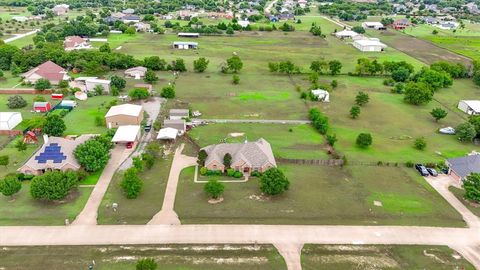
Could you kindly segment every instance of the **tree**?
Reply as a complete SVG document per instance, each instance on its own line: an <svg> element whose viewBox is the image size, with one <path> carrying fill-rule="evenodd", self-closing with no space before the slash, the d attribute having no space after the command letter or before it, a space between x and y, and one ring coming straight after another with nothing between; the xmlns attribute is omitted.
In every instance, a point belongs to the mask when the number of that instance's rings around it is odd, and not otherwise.
<svg viewBox="0 0 480 270"><path fill-rule="evenodd" d="M414 78L417 82L423 82L430 86L430 88L434 91L436 91L441 88L445 88L451 86L453 83L452 77L446 72L444 71L437 71L433 69L429 68L423 68L420 72L415 75Z"/></svg>
<svg viewBox="0 0 480 270"><path fill-rule="evenodd" d="M183 72L187 71L185 63L183 59L179 58L176 59L176 60L172 62L172 66L171 67L173 71L176 71Z"/></svg>
<svg viewBox="0 0 480 270"><path fill-rule="evenodd" d="M133 157L132 160L133 166L136 170L140 172L141 171L144 169L144 165L143 161L140 156L139 158L137 155L137 157Z"/></svg>
<svg viewBox="0 0 480 270"><path fill-rule="evenodd" d="M232 160L232 157L230 153L226 153L223 158L223 164L227 169L230 168Z"/></svg>
<svg viewBox="0 0 480 270"><path fill-rule="evenodd" d="M216 199L217 199L223 194L224 190L224 184L221 183L214 179L211 179L205 184L204 189L204 190L211 198Z"/></svg>
<svg viewBox="0 0 480 270"><path fill-rule="evenodd" d="M110 158L110 152L111 144L104 142L100 137L96 137L88 140L82 144L78 145L74 151L74 155L76 159L79 163L86 171L91 172L95 172L100 170L104 168L108 162Z"/></svg>
<svg viewBox="0 0 480 270"><path fill-rule="evenodd" d="M205 71L207 69L209 62L205 57L201 57L193 62L195 72L201 73Z"/></svg>
<svg viewBox="0 0 480 270"><path fill-rule="evenodd" d="M350 114L351 118L356 119L360 115L360 111L361 111L359 106L356 105L351 107Z"/></svg>
<svg viewBox="0 0 480 270"><path fill-rule="evenodd" d="M432 116L437 122L442 119L446 117L448 114L449 113L441 108L438 107L433 109L432 110L430 113Z"/></svg>
<svg viewBox="0 0 480 270"><path fill-rule="evenodd" d="M228 59L227 60L227 70L236 73L242 69L243 67L243 63L239 56L235 55Z"/></svg>
<svg viewBox="0 0 480 270"><path fill-rule="evenodd" d="M337 140L336 134L327 134L327 137L326 138L329 145L333 147L335 143L336 143L338 139Z"/></svg>
<svg viewBox="0 0 480 270"><path fill-rule="evenodd" d="M324 69L325 69L329 68L329 64L324 60L315 60L314 62L313 60L310 66L310 70L313 70L311 71L316 72L322 74Z"/></svg>
<svg viewBox="0 0 480 270"><path fill-rule="evenodd" d="M96 95L99 96L103 94L104 90L103 86L99 84L97 85L95 85L94 89L93 89Z"/></svg>
<svg viewBox="0 0 480 270"><path fill-rule="evenodd" d="M433 92L427 84L422 82L418 83L412 82L410 82L405 85L404 96L405 103L406 102L415 105L420 105L425 104L431 101L433 97Z"/></svg>
<svg viewBox="0 0 480 270"><path fill-rule="evenodd" d="M0 165L2 166L6 166L4 167L8 166L9 162L9 156L7 155L4 155L0 156Z"/></svg>
<svg viewBox="0 0 480 270"><path fill-rule="evenodd" d="M207 152L203 149L199 151L197 162L200 166L205 166L205 162L208 156Z"/></svg>
<svg viewBox="0 0 480 270"><path fill-rule="evenodd" d="M369 95L366 93L359 91L355 99L355 103L359 106L363 106L367 104L369 101Z"/></svg>
<svg viewBox="0 0 480 270"><path fill-rule="evenodd" d="M328 63L329 67L329 68L331 75L335 75L339 74L342 68L342 63L340 61L336 60L333 60Z"/></svg>
<svg viewBox="0 0 480 270"><path fill-rule="evenodd" d="M129 35L133 35L137 32L136 31L135 27L131 26L127 28L124 33Z"/></svg>
<svg viewBox="0 0 480 270"><path fill-rule="evenodd" d="M309 112L309 118L312 122L313 127L319 131L319 133L324 134L322 135L327 134L329 127L329 122L328 117L322 114L319 109L315 108L312 108Z"/></svg>
<svg viewBox="0 0 480 270"><path fill-rule="evenodd" d="M476 71L473 76L473 82L478 86L480 86L480 70L478 71Z"/></svg>
<svg viewBox="0 0 480 270"><path fill-rule="evenodd" d="M120 184L123 191L125 195L128 199L134 199L138 197L143 188L143 184L142 180L138 177L136 168L130 168L125 171L123 178Z"/></svg>
<svg viewBox="0 0 480 270"><path fill-rule="evenodd" d="M22 185L21 183L16 176L17 175L9 175L4 178L4 179L0 181L0 193L1 193L5 196L12 196L20 191Z"/></svg>
<svg viewBox="0 0 480 270"><path fill-rule="evenodd" d="M465 191L464 197L475 202L480 202L480 174L478 173L471 173L471 174L467 176L465 180L463 182L463 187Z"/></svg>
<svg viewBox="0 0 480 270"><path fill-rule="evenodd" d="M468 122L472 124L474 127L476 131L477 137L480 135L480 115L473 115L469 117Z"/></svg>
<svg viewBox="0 0 480 270"><path fill-rule="evenodd" d="M175 88L171 85L169 85L162 88L161 96L168 99L172 99L176 97Z"/></svg>
<svg viewBox="0 0 480 270"><path fill-rule="evenodd" d="M27 103L23 97L18 95L14 95L16 96L10 96L8 99L8 101L7 106L11 109L22 108L28 105L27 104Z"/></svg>
<svg viewBox="0 0 480 270"><path fill-rule="evenodd" d="M426 148L427 144L427 143L424 137L419 137L421 138L416 138L414 142L414 147L419 150L424 150Z"/></svg>
<svg viewBox="0 0 480 270"><path fill-rule="evenodd" d="M27 144L21 139L20 139L16 141L14 146L16 147L19 152L25 152L23 151L27 150Z"/></svg>
<svg viewBox="0 0 480 270"><path fill-rule="evenodd" d="M99 51L102 52L107 53L111 53L111 49L109 43L105 43L103 44L99 47Z"/></svg>
<svg viewBox="0 0 480 270"><path fill-rule="evenodd" d="M467 142L469 141L471 142L476 135L477 134L475 128L471 123L467 122L466 122L459 125L455 128L457 137L459 141L463 142Z"/></svg>
<svg viewBox="0 0 480 270"><path fill-rule="evenodd" d="M163 59L161 59L157 56L151 56L149 57L145 57L144 60L144 66L148 69L155 70L153 71L165 70L167 65L166 61Z"/></svg>
<svg viewBox="0 0 480 270"><path fill-rule="evenodd" d="M148 83L153 83L157 82L159 78L158 77L155 72L151 70L147 70L147 73L146 71L144 81Z"/></svg>
<svg viewBox="0 0 480 270"><path fill-rule="evenodd" d="M352 32L353 31L359 34L363 34L365 33L365 29L363 27L359 26L355 26L352 28Z"/></svg>
<svg viewBox="0 0 480 270"><path fill-rule="evenodd" d="M405 82L410 76L410 71L407 69L403 67L399 67L399 68L393 71L392 71L391 75L393 80L397 82Z"/></svg>
<svg viewBox="0 0 480 270"><path fill-rule="evenodd" d="M41 78L42 79L37 80L34 86L34 89L37 90L44 91L42 90L50 89L52 86L49 80Z"/></svg>
<svg viewBox="0 0 480 270"><path fill-rule="evenodd" d="M356 143L357 145L362 148L365 148L371 145L373 141L372 137L370 133L361 133L357 136Z"/></svg>
<svg viewBox="0 0 480 270"><path fill-rule="evenodd" d="M232 27L228 27L226 30L226 34L231 35L235 34L234 33L234 29Z"/></svg>
<svg viewBox="0 0 480 270"><path fill-rule="evenodd" d="M235 73L232 77L232 83L236 85L239 84L240 80L240 77L236 74Z"/></svg>
<svg viewBox="0 0 480 270"><path fill-rule="evenodd" d="M111 82L111 86L114 87L115 87L119 90L121 90L125 88L126 84L126 80L119 76L115 75L110 78Z"/></svg>
<svg viewBox="0 0 480 270"><path fill-rule="evenodd" d="M130 90L128 94L129 96L132 100L136 100L147 99L150 95L150 94L147 89L143 88L135 88L131 90Z"/></svg>
<svg viewBox="0 0 480 270"><path fill-rule="evenodd" d="M136 270L156 270L157 268L157 264L153 258L143 258L139 260L138 259L136 266Z"/></svg>
<svg viewBox="0 0 480 270"><path fill-rule="evenodd" d="M288 179L283 173L283 172L276 168L271 168L266 171L263 174L260 178L260 190L264 193L268 195L276 195L284 192L289 189L290 183Z"/></svg>
<svg viewBox="0 0 480 270"><path fill-rule="evenodd" d="M79 179L77 173L73 171L68 171L64 172L60 171L48 171L42 175L36 176L32 179L30 187L30 192L31 196L35 199L42 199L50 201L63 200L69 193L72 189L78 186Z"/></svg>
<svg viewBox="0 0 480 270"><path fill-rule="evenodd" d="M62 118L57 114L49 114L46 118L46 120L45 124L43 128L43 132L48 135L51 136L61 137L66 129L66 126Z"/></svg>

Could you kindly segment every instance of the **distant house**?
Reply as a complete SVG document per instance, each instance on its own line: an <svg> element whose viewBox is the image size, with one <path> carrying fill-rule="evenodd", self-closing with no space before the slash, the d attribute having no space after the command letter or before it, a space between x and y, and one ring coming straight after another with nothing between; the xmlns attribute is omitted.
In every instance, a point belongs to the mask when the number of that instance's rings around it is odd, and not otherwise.
<svg viewBox="0 0 480 270"><path fill-rule="evenodd" d="M424 16L423 21L427 24L433 25L438 23L440 22L435 18L430 16L429 16L425 17Z"/></svg>
<svg viewBox="0 0 480 270"><path fill-rule="evenodd" d="M405 29L412 24L410 22L408 19L404 18L401 19L395 20L392 24L392 28L396 29L397 30L401 30Z"/></svg>
<svg viewBox="0 0 480 270"><path fill-rule="evenodd" d="M96 77L77 77L79 78L75 78L73 82L69 82L71 87L76 87L83 91L84 92L95 92L97 86L101 86L103 88L103 92L108 93L109 93L111 89L110 87L111 81L109 80L104 79L100 79Z"/></svg>
<svg viewBox="0 0 480 270"><path fill-rule="evenodd" d="M246 174L257 171L262 173L271 168L277 166L270 144L262 138L254 142L236 143L224 143L215 145L211 145L201 149L205 150L208 155L205 163L205 167L210 170L214 170L225 171L225 167L223 164L223 157L228 153L232 156L231 167L237 171L240 171Z"/></svg>
<svg viewBox="0 0 480 270"><path fill-rule="evenodd" d="M33 107L33 111L42 113L47 112L51 110L51 104L48 102L34 102Z"/></svg>
<svg viewBox="0 0 480 270"><path fill-rule="evenodd" d="M129 14L130 15L135 13L135 10L131 8L129 8L122 11L123 14Z"/></svg>
<svg viewBox="0 0 480 270"><path fill-rule="evenodd" d="M57 137L47 137L42 147L23 165L18 170L19 172L32 175L40 175L48 171L58 170L62 171L73 170L79 170L81 167L73 154L76 147L91 138L93 136L87 135L82 135L74 140Z"/></svg>
<svg viewBox="0 0 480 270"><path fill-rule="evenodd" d="M480 154L476 153L475 154L469 155L462 157L449 159L445 162L449 169L449 173L453 178L459 182L465 180L466 177L472 173L480 173Z"/></svg>
<svg viewBox="0 0 480 270"><path fill-rule="evenodd" d="M0 112L0 130L13 130L16 126L22 122L22 116L20 112Z"/></svg>
<svg viewBox="0 0 480 270"><path fill-rule="evenodd" d="M185 33L181 32L176 35L179 37L185 37L192 38L196 38L200 37L200 34L198 33Z"/></svg>
<svg viewBox="0 0 480 270"><path fill-rule="evenodd" d="M238 24L242 27L244 28L250 25L250 22L247 20L242 20L238 21Z"/></svg>
<svg viewBox="0 0 480 270"><path fill-rule="evenodd" d="M55 5L51 10L55 15L59 16L67 14L69 10L69 5L65 4L58 4L60 5Z"/></svg>
<svg viewBox="0 0 480 270"><path fill-rule="evenodd" d="M344 30L340 31L333 34L338 38L344 39L345 38L352 38L359 35L358 33L350 30Z"/></svg>
<svg viewBox="0 0 480 270"><path fill-rule="evenodd" d="M125 24L132 23L136 23L140 22L140 17L137 15L126 15L121 18L122 22L127 23Z"/></svg>
<svg viewBox="0 0 480 270"><path fill-rule="evenodd" d="M460 100L458 104L458 109L459 109L467 114L472 115L479 115L480 113L480 100Z"/></svg>
<svg viewBox="0 0 480 270"><path fill-rule="evenodd" d="M171 109L169 112L169 119L174 120L178 120L182 119L189 118L189 110L187 109Z"/></svg>
<svg viewBox="0 0 480 270"><path fill-rule="evenodd" d="M364 22L363 24L362 22L362 27L366 29L385 30L386 30L386 28L382 23L378 22Z"/></svg>
<svg viewBox="0 0 480 270"><path fill-rule="evenodd" d="M163 128L173 128L178 130L180 135L186 132L186 121L183 119L165 119L164 121Z"/></svg>
<svg viewBox="0 0 480 270"><path fill-rule="evenodd" d="M186 49L184 50L193 49L197 49L198 47L198 43L196 42L190 42L174 41L172 47L175 49Z"/></svg>
<svg viewBox="0 0 480 270"><path fill-rule="evenodd" d="M356 48L363 52L379 52L384 50L384 49L388 46L383 43L379 41L376 39L359 39L361 40L357 40L353 41L352 45Z"/></svg>
<svg viewBox="0 0 480 270"><path fill-rule="evenodd" d="M281 20L293 20L295 19L295 15L291 13L282 13L278 15L278 19Z"/></svg>
<svg viewBox="0 0 480 270"><path fill-rule="evenodd" d="M56 85L63 80L67 80L70 78L67 74L66 70L60 66L56 64L51 61L48 61L22 74L23 79L24 77L24 82L29 83L35 84L39 79L45 79L49 80L51 84Z"/></svg>
<svg viewBox="0 0 480 270"><path fill-rule="evenodd" d="M88 41L88 39L83 38L79 36L69 36L65 38L64 43L64 50L67 51L77 50L84 49L91 49L92 47Z"/></svg>
<svg viewBox="0 0 480 270"><path fill-rule="evenodd" d="M319 101L326 102L330 102L329 96L329 92L325 90L319 89L314 89L316 90L311 90L311 94Z"/></svg>
<svg viewBox="0 0 480 270"><path fill-rule="evenodd" d="M125 76L128 77L134 78L138 80L144 78L147 71L147 69L146 67L138 66L136 67L130 68L124 71Z"/></svg>
<svg viewBox="0 0 480 270"><path fill-rule="evenodd" d="M111 129L112 128L117 128L123 125L140 125L143 120L144 116L144 112L143 107L139 105L127 104L121 104L123 105L112 106L109 110L105 116L106 120L107 128Z"/></svg>
<svg viewBox="0 0 480 270"><path fill-rule="evenodd" d="M24 16L14 16L13 15L12 20L20 22L24 22L28 20L29 20L29 18Z"/></svg>
<svg viewBox="0 0 480 270"><path fill-rule="evenodd" d="M141 22L138 22L134 24L134 26L137 32L148 32L152 29L151 28L150 24Z"/></svg>

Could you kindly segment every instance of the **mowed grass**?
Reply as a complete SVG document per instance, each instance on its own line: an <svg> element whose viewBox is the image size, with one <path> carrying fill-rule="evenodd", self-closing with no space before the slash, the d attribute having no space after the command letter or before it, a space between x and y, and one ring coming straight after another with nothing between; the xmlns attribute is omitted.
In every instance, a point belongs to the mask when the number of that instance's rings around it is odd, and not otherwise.
<svg viewBox="0 0 480 270"><path fill-rule="evenodd" d="M246 183L225 183L224 201L220 204L212 205L208 203L208 197L203 190L203 184L193 183L194 167L187 168L181 174L175 204L175 209L182 223L193 224L197 223L250 224L313 224L336 225L403 225L464 227L465 225L460 215L441 197L412 169L392 167L348 166L343 168L323 166L279 164L279 168L284 171L290 182L290 189L283 194L275 197L265 197L260 194L258 178L252 178ZM383 207L375 206L372 200L377 200L383 203Z"/></svg>
<svg viewBox="0 0 480 270"><path fill-rule="evenodd" d="M22 189L13 198L2 196L0 196L0 225L5 226L34 225L64 225L67 218L71 223L83 208L93 188L79 188L71 193L64 202L44 202L33 199L30 194L30 182L26 181L22 183Z"/></svg>
<svg viewBox="0 0 480 270"><path fill-rule="evenodd" d="M382 85L380 79L365 78L357 77L353 79L349 77L338 78L339 87L330 94L330 103L309 103L313 107L317 107L329 117L331 125L331 132L337 135L338 141L335 145L336 150L345 155L348 160L363 162L404 162L408 161L423 162L437 162L449 157L460 156L479 148L471 143L460 143L455 136L443 135L438 133L439 128L449 126L455 127L467 119L456 108L459 99L475 96L479 89L470 82L465 80L456 80L452 88L442 89L435 94L435 98L442 102L432 101L428 105L418 106L406 104L403 100L403 95L394 94L390 93L390 88ZM368 93L370 98L369 103L361 108L360 116L356 119L352 119L349 114L350 109L355 103L355 97L359 90ZM364 149L355 145L356 137L363 132L372 133L373 143L370 147ZM445 108L450 111L447 117L436 123L430 114L430 110L437 107ZM427 142L427 147L422 151L414 148L414 139L424 137ZM367 84L358 83L362 81Z"/></svg>
<svg viewBox="0 0 480 270"><path fill-rule="evenodd" d="M167 159L159 158L151 169L143 172L139 175L143 182L143 189L139 197L131 200L126 198L120 186L122 176L121 172L115 174L103 199L98 210L98 224L145 224L157 213L161 210L164 195L173 156L171 154ZM114 202L118 204L117 211L114 212L111 207Z"/></svg>
<svg viewBox="0 0 480 270"><path fill-rule="evenodd" d="M0 252L0 268L5 269L16 269L21 270L34 269L48 261L49 269L86 269L95 261L94 269L105 270L128 270L135 269L136 261L142 258L152 258L158 263L158 269L167 270L228 270L241 269L264 270L273 269L271 270L287 269L282 257L272 245L123 245L121 246L71 246L1 247Z"/></svg>
<svg viewBox="0 0 480 270"><path fill-rule="evenodd" d="M189 132L189 136L197 142L202 147L212 144L220 143L223 139L227 139L227 142L234 142L241 143L246 140L253 141L263 138L271 144L272 150L276 157L298 159L328 159L328 156L323 146L324 140L322 136L312 127L306 124L301 125L279 124L255 124L251 123L239 124L228 123L224 124L220 123L212 123L205 126L197 127ZM231 137L230 133L243 133L243 136Z"/></svg>
<svg viewBox="0 0 480 270"><path fill-rule="evenodd" d="M88 99L84 101L77 100L77 106L71 111L63 118L67 127L65 134L99 134L103 133L107 131L106 125L98 126L96 125L95 120L96 117L100 117L103 119L107 111L106 107L110 101L115 100L115 97L109 96L97 96Z"/></svg>
<svg viewBox="0 0 480 270"><path fill-rule="evenodd" d="M460 189L453 186L450 186L449 188L450 192L452 192L458 200L462 202L472 213L480 217L480 204L476 203L473 202L466 199L465 198L465 191L464 189Z"/></svg>
<svg viewBox="0 0 480 270"><path fill-rule="evenodd" d="M8 174L12 173L16 173L17 169L27 161L33 154L43 144L43 140L42 136L38 137L38 144L28 144L26 151L19 151L15 148L15 144L17 140L24 139L20 136L18 136L9 142L5 147L0 150L0 156L9 156L9 165L0 167L0 178L1 178ZM2 141L6 136L2 135Z"/></svg>
<svg viewBox="0 0 480 270"><path fill-rule="evenodd" d="M426 246L386 245L359 245L355 246L351 245L314 245L310 244L304 246L302 250L301 262L303 270L326 269L333 270L354 269L358 270L381 269L436 269L441 270L460 269L471 270L476 269L464 258L457 260L452 255L457 253L453 250L445 246Z"/></svg>

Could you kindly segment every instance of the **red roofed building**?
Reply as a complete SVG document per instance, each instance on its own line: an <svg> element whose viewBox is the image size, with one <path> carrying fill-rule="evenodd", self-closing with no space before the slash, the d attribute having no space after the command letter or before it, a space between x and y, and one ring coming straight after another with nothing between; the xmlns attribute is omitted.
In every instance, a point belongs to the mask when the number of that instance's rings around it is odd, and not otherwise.
<svg viewBox="0 0 480 270"><path fill-rule="evenodd" d="M79 36L69 36L65 38L64 43L64 47L65 51L79 50L82 49L88 49L92 48L87 39L85 39Z"/></svg>
<svg viewBox="0 0 480 270"><path fill-rule="evenodd" d="M32 69L27 72L22 74L23 79L24 77L24 82L29 83L35 84L41 78L49 80L51 84L57 85L61 80L67 80L70 78L67 74L67 72L65 69L51 61L48 61Z"/></svg>

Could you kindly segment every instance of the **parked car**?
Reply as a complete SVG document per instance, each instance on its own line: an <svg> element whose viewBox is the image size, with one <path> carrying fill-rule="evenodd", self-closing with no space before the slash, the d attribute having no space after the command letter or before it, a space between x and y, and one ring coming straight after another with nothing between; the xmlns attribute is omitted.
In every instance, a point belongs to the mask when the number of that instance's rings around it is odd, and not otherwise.
<svg viewBox="0 0 480 270"><path fill-rule="evenodd" d="M145 124L144 131L146 132L150 132L152 128L152 125L151 124L147 124L146 126Z"/></svg>
<svg viewBox="0 0 480 270"><path fill-rule="evenodd" d="M421 164L415 164L415 167L419 173L423 176L427 176L430 175L426 168L426 167Z"/></svg>
<svg viewBox="0 0 480 270"><path fill-rule="evenodd" d="M438 175L437 171L435 169L431 168L427 168L428 173L432 176L437 177Z"/></svg>
<svg viewBox="0 0 480 270"><path fill-rule="evenodd" d="M129 142L126 144L126 148L129 149L131 149L132 148L134 143L133 142Z"/></svg>
<svg viewBox="0 0 480 270"><path fill-rule="evenodd" d="M444 128L440 128L439 131L441 134L454 135L455 135L456 132L454 128L452 127L446 127Z"/></svg>

